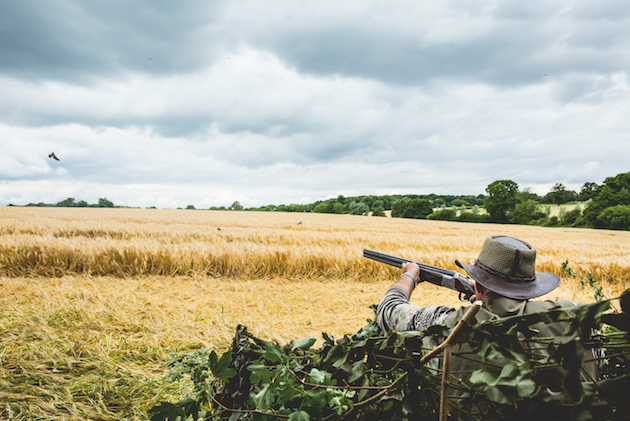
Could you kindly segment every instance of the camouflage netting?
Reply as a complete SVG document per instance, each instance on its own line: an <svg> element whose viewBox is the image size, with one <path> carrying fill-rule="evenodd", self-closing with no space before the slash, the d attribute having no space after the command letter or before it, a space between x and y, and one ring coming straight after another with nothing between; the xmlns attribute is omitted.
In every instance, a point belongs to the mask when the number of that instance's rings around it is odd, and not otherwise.
<svg viewBox="0 0 630 421"><path fill-rule="evenodd" d="M255 338L242 325L237 328L231 350L221 356L203 349L193 353L174 355L170 375L175 379L188 374L194 382L194 394L177 403L162 403L152 409L152 421L202 416L209 420L269 420L283 418L291 420L431 420L438 419L442 368L437 364L419 365L420 358L427 353L426 342L440 343L448 333L448 328L436 325L424 332L383 333L371 320L365 327L336 341L324 333L322 346L314 349L315 340L309 337L282 346ZM574 306L570 317L562 309L492 320L476 324L462 332L456 340L457 344L466 344L466 353L457 345L453 348L453 358L478 359L479 367L465 376L455 372L449 379L449 419L469 420L594 419L618 420L627 419L630 408L630 333L630 302L630 289L622 297L622 313L609 313L610 301ZM568 327L562 337L541 338L536 336L535 324L565 322ZM560 389L552 390L538 381L540 373L552 369L562 370L563 376ZM585 379L582 368L596 361L600 378Z"/></svg>

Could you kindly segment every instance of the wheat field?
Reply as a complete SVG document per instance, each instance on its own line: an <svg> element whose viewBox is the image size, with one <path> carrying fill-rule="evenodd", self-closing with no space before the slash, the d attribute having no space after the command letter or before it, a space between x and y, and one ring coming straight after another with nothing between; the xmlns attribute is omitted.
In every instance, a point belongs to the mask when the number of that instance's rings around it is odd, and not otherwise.
<svg viewBox="0 0 630 421"><path fill-rule="evenodd" d="M487 235L506 234L529 241L538 249L537 270L560 273L566 259L573 270L591 272L611 299L630 286L630 232L463 223L342 215L174 210L46 208L0 207L0 419L147 419L147 409L159 401L176 399L186 393L188 383L163 381L170 352L189 351L203 346L221 352L227 350L237 324L243 324L258 337L283 343L308 336L320 339L323 331L337 338L359 329L373 315L368 305L376 304L401 271L361 257L365 248L455 270L454 259L472 263ZM413 294L412 303L460 306L455 293L424 284ZM583 289L577 280L565 277L559 288L542 298L593 301L592 289Z"/></svg>

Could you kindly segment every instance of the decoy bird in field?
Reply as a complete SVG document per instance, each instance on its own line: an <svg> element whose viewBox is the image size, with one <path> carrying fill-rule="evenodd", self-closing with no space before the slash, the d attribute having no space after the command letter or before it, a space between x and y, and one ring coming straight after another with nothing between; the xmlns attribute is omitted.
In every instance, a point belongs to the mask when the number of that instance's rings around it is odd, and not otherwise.
<svg viewBox="0 0 630 421"><path fill-rule="evenodd" d="M59 161L59 158L56 156L54 152L53 152L49 154L49 158L52 158L58 161Z"/></svg>
<svg viewBox="0 0 630 421"><path fill-rule="evenodd" d="M217 231L218 229L219 231L223 229L219 227L217 227Z"/></svg>

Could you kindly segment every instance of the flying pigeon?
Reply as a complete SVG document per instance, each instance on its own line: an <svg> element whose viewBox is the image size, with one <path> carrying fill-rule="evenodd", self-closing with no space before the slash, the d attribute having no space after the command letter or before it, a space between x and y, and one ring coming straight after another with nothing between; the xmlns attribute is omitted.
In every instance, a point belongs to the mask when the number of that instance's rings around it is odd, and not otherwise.
<svg viewBox="0 0 630 421"><path fill-rule="evenodd" d="M53 153L55 152L53 152L49 154L49 158L52 158L58 161L59 161L59 158Z"/></svg>

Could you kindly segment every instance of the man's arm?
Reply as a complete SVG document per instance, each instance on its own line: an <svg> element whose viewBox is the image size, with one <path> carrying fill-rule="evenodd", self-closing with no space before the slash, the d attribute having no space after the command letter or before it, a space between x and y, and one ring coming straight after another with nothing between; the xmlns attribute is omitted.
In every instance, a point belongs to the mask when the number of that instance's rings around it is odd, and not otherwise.
<svg viewBox="0 0 630 421"><path fill-rule="evenodd" d="M443 323L446 317L455 309L443 306L433 307L420 307L409 303L409 298L415 287L415 284L411 276L403 274L389 289L386 294L377 307L377 321L380 327L384 330L406 331L413 330L425 330L430 326ZM402 269L404 273L410 273L415 279L419 279L419 267L414 263L403 263Z"/></svg>
<svg viewBox="0 0 630 421"><path fill-rule="evenodd" d="M415 264L410 262L406 262L402 264L403 275L399 279L393 286L397 286L401 288L405 293L408 299L416 286L414 280L419 281L420 279L420 271L419 267ZM407 273L411 274L414 278L413 280L410 276L406 275Z"/></svg>

